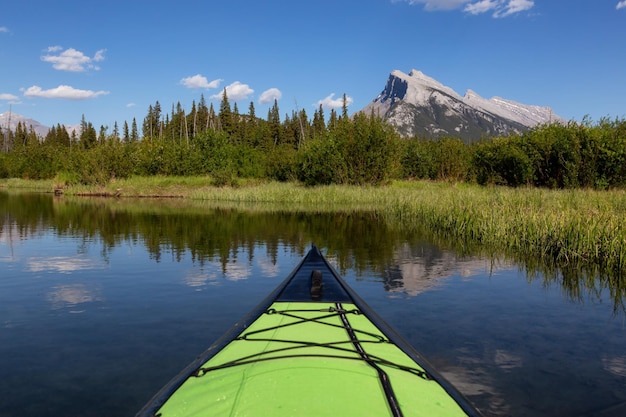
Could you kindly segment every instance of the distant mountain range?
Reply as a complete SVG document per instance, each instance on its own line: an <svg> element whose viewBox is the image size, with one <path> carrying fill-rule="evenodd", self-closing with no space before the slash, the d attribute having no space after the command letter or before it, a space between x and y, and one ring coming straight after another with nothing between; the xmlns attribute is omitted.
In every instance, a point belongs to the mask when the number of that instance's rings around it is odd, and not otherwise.
<svg viewBox="0 0 626 417"><path fill-rule="evenodd" d="M391 73L383 90L373 101L363 108L362 112L368 114L372 112L392 124L401 135L408 137L415 136L431 138L446 137L458 137L467 141L479 139L486 136L506 135L513 132L521 133L539 124L558 122L565 123L564 119L554 114L551 108L523 104L497 97L486 100L470 89L462 96L443 84L419 71L413 69L408 75L396 69Z"/></svg>
<svg viewBox="0 0 626 417"><path fill-rule="evenodd" d="M50 129L50 128L33 119L31 119L13 112L5 112L0 114L0 128L5 132L8 127L11 131L15 131L20 121L24 127L25 126L28 131L31 126L37 134L42 137L45 137Z"/></svg>

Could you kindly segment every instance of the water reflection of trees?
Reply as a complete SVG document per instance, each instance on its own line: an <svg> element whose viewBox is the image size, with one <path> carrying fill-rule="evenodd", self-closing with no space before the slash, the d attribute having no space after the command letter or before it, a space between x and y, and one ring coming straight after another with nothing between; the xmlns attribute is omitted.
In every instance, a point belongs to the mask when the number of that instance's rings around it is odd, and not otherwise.
<svg viewBox="0 0 626 417"><path fill-rule="evenodd" d="M87 241L99 240L104 255L124 241L142 241L153 258L158 262L165 252L179 259L187 252L197 263L219 260L224 266L244 248L249 257L254 253L253 249L261 243L266 247L272 261L276 261L279 249L285 244L303 254L313 242L332 253L340 268L371 269L380 270L392 256L402 232L388 228L374 212L344 210L329 212L297 212L272 209L242 211L231 207L216 207L206 203L172 199L111 199L56 197L50 195L23 193L0 193L0 222L0 233L11 226L20 239L37 234L44 230L53 230L58 236L69 236Z"/></svg>
<svg viewBox="0 0 626 417"><path fill-rule="evenodd" d="M0 193L0 236L1 240L26 238L50 229L60 236L68 236L91 242L97 239L102 244L102 255L105 259L112 249L124 242L143 242L152 257L158 262L165 252L180 260L187 253L198 263L219 261L225 271L230 260L242 253L252 256L255 248L262 244L272 262L276 263L280 247L287 246L303 255L312 242L326 250L341 271L353 268L358 275L365 271L373 271L381 276L388 291L403 291L408 294L416 294L436 283L437 279L465 269L478 268L477 259L509 259L524 267L530 280L542 279L545 285L559 285L571 300L581 300L585 294L600 298L607 290L616 311L623 310L626 296L626 274L608 275L596 270L590 271L571 264L566 269L548 261L517 254L502 254L495 249L477 246L471 242L452 242L427 230L404 232L401 226L388 224L376 212L344 209L324 210L309 207L297 210L274 207L246 207L218 206L204 202L172 199L96 199L61 197L37 193ZM419 248L419 253L414 252L413 246ZM418 245L405 244L420 241Z"/></svg>

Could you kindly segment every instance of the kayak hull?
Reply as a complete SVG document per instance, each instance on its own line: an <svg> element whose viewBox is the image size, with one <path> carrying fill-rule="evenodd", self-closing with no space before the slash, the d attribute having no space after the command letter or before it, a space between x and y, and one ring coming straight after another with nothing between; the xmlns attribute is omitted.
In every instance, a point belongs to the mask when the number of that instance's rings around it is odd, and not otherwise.
<svg viewBox="0 0 626 417"><path fill-rule="evenodd" d="M140 412L137 416L266 416L271 417L294 416L451 416L480 415L462 395L444 379L354 293L314 246L288 278L253 311L166 386Z"/></svg>

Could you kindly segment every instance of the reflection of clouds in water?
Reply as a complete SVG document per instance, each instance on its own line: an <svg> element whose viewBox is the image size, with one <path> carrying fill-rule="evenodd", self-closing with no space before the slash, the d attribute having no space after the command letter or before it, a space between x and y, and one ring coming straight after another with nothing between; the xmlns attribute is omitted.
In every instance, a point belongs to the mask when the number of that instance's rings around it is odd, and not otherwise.
<svg viewBox="0 0 626 417"><path fill-rule="evenodd" d="M622 377L626 377L626 356L617 356L611 357L607 355L602 355L602 363L605 370L615 375Z"/></svg>
<svg viewBox="0 0 626 417"><path fill-rule="evenodd" d="M52 271L62 273L70 273L76 271L99 269L105 268L105 264L101 261L98 261L80 256L75 257L63 256L59 256L55 257L50 257L28 258L27 265L30 272L39 272Z"/></svg>
<svg viewBox="0 0 626 417"><path fill-rule="evenodd" d="M184 277L184 281L185 285L201 290L201 287L209 285L219 285L220 276L229 281L239 281L248 279L252 274L252 268L250 264L244 263L232 262L227 264L222 272L223 265L218 262L205 264L201 269L188 271ZM280 272L280 268L276 264L271 262L268 258L259 258L257 265L260 270L259 277L267 278L276 277Z"/></svg>
<svg viewBox="0 0 626 417"><path fill-rule="evenodd" d="M258 261L258 265L261 270L264 277L275 277L279 275L280 270L277 264L271 262L269 258L262 258Z"/></svg>
<svg viewBox="0 0 626 417"><path fill-rule="evenodd" d="M246 280L250 275L250 271L249 266L241 263L232 263L227 266L224 276L228 280L233 281Z"/></svg>
<svg viewBox="0 0 626 417"><path fill-rule="evenodd" d="M48 300L52 303L52 309L58 309L66 307L74 307L80 304L88 303L101 300L98 295L98 291L92 288L89 288L83 284L69 284L67 285L62 285L54 287L52 291L47 296Z"/></svg>
<svg viewBox="0 0 626 417"><path fill-rule="evenodd" d="M185 285L199 289L207 285L217 285L218 275L214 272L206 272L202 270L192 270L187 273L184 278Z"/></svg>

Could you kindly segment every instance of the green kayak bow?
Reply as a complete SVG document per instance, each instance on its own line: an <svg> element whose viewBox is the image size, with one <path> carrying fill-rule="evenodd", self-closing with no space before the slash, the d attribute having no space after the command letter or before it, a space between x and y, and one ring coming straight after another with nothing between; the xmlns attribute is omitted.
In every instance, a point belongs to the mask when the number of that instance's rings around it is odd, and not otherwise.
<svg viewBox="0 0 626 417"><path fill-rule="evenodd" d="M297 267L266 299L160 391L137 415L169 417L182 416L318 417L375 416L480 416L479 412L355 293L321 254L314 245Z"/></svg>

